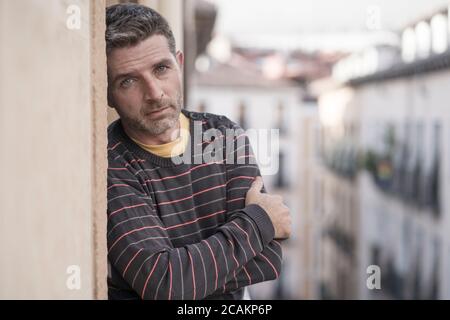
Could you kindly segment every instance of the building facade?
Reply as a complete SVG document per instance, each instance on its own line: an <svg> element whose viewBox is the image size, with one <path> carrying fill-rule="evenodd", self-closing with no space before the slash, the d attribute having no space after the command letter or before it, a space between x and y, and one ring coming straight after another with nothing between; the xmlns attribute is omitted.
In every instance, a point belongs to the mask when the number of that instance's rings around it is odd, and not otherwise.
<svg viewBox="0 0 450 320"><path fill-rule="evenodd" d="M450 178L450 114L446 105L450 96L447 89L450 82L450 50L448 45L450 37L449 11L445 9L409 25L402 31L403 41L396 61L377 69L363 68L358 71L345 69L346 61L335 67L340 79L346 80L334 89L323 92L318 100L322 135L321 187L323 202L322 216L330 216L322 221L324 233L321 246L322 298L401 299L448 299L450 279L446 271L450 268L450 223L450 210L448 197ZM330 221L337 228L334 232L327 232ZM381 278L378 286L372 277L376 272Z"/></svg>

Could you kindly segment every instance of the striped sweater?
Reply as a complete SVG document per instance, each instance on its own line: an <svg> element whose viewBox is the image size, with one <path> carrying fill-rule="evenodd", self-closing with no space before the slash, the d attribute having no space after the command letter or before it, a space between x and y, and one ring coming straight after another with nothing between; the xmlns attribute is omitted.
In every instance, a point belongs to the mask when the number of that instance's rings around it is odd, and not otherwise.
<svg viewBox="0 0 450 320"><path fill-rule="evenodd" d="M108 127L108 203L107 212L108 274L108 299L242 299L244 286L278 278L281 267L281 245L274 239L274 228L266 212L258 205L245 206L245 196L254 178L261 174L255 162L247 137L242 135L229 138L227 130L240 128L224 116L181 110L190 120L190 144L183 156L187 156L183 162L157 156L142 149L126 135L119 119ZM203 133L212 128L216 129L215 137L199 143L196 128L201 128ZM207 161L199 161L199 153L214 157ZM243 145L237 142L243 137Z"/></svg>

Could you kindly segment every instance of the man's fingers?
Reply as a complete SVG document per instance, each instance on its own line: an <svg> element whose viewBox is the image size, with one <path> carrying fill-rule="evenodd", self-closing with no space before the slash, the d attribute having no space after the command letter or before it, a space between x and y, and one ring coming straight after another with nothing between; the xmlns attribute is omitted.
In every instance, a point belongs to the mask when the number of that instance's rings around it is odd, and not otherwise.
<svg viewBox="0 0 450 320"><path fill-rule="evenodd" d="M258 176L257 176L251 186L249 191L252 190L250 191L256 192L260 192L263 186L263 182L262 177Z"/></svg>

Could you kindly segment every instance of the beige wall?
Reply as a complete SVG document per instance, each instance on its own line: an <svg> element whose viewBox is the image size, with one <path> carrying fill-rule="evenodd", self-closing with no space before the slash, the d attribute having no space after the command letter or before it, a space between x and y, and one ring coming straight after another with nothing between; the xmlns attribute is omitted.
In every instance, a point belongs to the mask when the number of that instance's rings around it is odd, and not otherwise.
<svg viewBox="0 0 450 320"><path fill-rule="evenodd" d="M33 0L0 1L0 147L0 176L2 180L0 187L0 298L39 299L81 299L104 298L106 293L105 200L106 168L106 118L104 38L104 1L72 0L45 1ZM69 15L66 11L70 4L76 4L81 10L81 29L72 31L65 25ZM65 272L70 265L80 266L81 289L70 290L66 284L70 275Z"/></svg>

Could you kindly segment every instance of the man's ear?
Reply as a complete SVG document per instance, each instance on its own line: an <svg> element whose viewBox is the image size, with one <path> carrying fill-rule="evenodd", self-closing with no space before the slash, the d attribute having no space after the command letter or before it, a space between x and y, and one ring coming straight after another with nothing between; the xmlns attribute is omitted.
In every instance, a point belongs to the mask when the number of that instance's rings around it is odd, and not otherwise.
<svg viewBox="0 0 450 320"><path fill-rule="evenodd" d="M176 59L178 64L181 70L183 68L184 62L184 55L182 51L178 50L176 54Z"/></svg>

